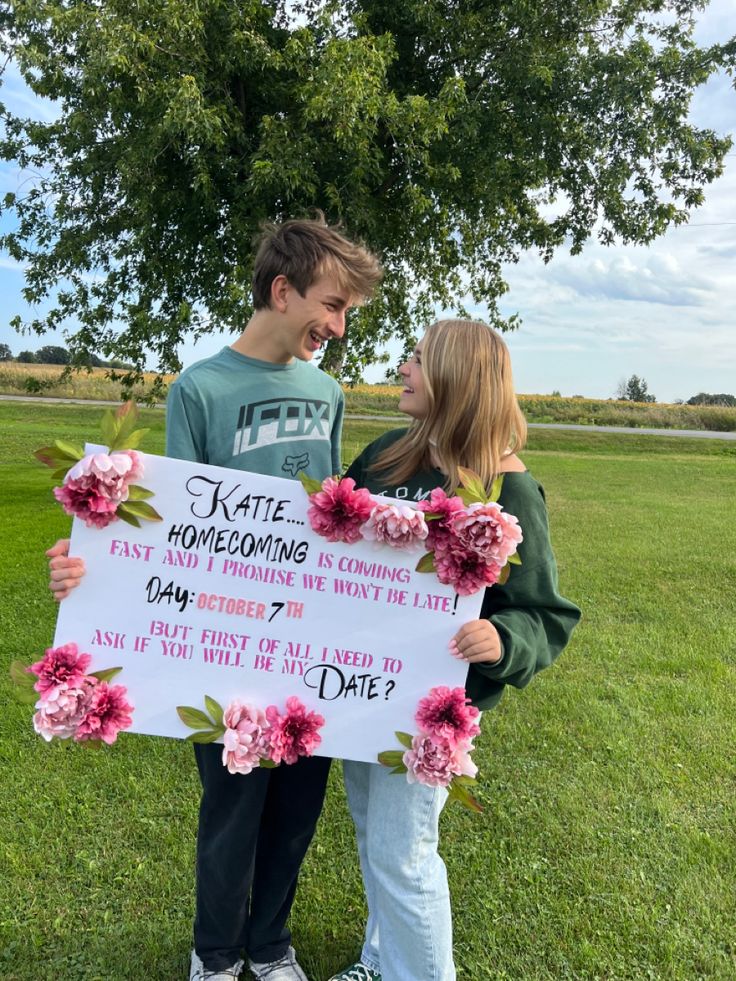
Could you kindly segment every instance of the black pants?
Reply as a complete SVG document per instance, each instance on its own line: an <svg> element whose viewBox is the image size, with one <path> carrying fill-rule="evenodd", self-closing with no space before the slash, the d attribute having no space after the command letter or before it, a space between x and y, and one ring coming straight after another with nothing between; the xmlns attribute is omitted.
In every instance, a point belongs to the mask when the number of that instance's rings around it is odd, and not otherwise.
<svg viewBox="0 0 736 981"><path fill-rule="evenodd" d="M195 948L208 970L222 970L239 959L244 949L255 963L275 961L285 954L291 938L286 923L294 898L299 870L316 828L323 803L331 759L320 757L300 758L295 764L256 769L247 775L230 774L222 763L222 747L214 744L195 744L195 753L203 789L197 838Z"/></svg>

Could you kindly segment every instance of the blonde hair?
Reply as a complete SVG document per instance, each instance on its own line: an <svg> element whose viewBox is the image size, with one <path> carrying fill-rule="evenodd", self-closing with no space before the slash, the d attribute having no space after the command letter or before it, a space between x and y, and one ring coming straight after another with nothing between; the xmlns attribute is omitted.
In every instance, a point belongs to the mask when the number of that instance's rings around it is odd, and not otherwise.
<svg viewBox="0 0 736 981"><path fill-rule="evenodd" d="M279 275L284 275L292 286L303 296L321 275L328 273L334 276L339 286L349 292L355 304L369 298L382 276L382 269L377 258L361 244L354 243L344 236L340 227L328 225L322 213L318 211L316 219L293 219L280 224L266 224L262 228L258 250L255 258L252 285L254 308L261 309L270 307L272 282Z"/></svg>
<svg viewBox="0 0 736 981"><path fill-rule="evenodd" d="M526 440L527 426L514 392L510 357L507 347L497 332L483 322L464 320L440 320L427 329L421 351L421 363L428 405L427 417L413 421L406 433L377 457L372 469L383 474L393 485L405 481L418 471L432 467L431 452L447 478L445 489L452 490L459 485L458 467L468 468L478 474L488 490L500 470L502 458L522 448Z"/></svg>

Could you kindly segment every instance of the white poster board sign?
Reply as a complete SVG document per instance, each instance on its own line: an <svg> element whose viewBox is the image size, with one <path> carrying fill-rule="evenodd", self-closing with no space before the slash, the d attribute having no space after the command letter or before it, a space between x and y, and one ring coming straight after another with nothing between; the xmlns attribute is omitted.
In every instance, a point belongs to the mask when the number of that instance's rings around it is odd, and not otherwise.
<svg viewBox="0 0 736 981"><path fill-rule="evenodd" d="M225 706L234 698L263 708L274 703L281 711L291 694L325 717L319 755L376 762L379 751L398 748L395 730L415 732L414 715L418 701L435 685L463 686L467 668L448 653L448 642L463 623L478 616L482 595L459 597L433 575L414 571L421 552L409 552L367 542L351 545L331 543L312 532L307 518L308 496L299 482L142 454L145 466L144 486L154 492L151 502L164 519L135 528L119 520L102 529L89 528L74 518L70 554L84 557L87 572L80 586L61 604L54 644L73 643L93 657L91 670L122 666L113 683L126 685L133 709L133 732L184 738L192 732L178 719L176 705L203 707L205 693Z"/></svg>

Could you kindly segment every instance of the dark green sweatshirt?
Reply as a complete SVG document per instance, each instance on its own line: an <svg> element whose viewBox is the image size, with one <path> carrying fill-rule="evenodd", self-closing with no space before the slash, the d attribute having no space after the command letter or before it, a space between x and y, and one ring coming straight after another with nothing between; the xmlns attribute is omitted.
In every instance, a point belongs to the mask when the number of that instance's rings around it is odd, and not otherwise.
<svg viewBox="0 0 736 981"><path fill-rule="evenodd" d="M507 583L486 589L480 616L490 619L500 634L503 646L503 657L496 664L474 664L469 667L466 690L474 705L485 710L495 707L507 684L520 688L528 684L536 673L551 664L565 647L580 616L580 609L559 594L557 568L550 541L544 491L528 471L505 473L499 504L508 512L516 516L522 529L523 539L518 551L522 566L512 565ZM433 488L444 486L444 475L435 468L419 472L401 486L392 485L369 468L378 454L402 435L406 430L392 430L367 446L345 473L372 493L417 502L428 497Z"/></svg>

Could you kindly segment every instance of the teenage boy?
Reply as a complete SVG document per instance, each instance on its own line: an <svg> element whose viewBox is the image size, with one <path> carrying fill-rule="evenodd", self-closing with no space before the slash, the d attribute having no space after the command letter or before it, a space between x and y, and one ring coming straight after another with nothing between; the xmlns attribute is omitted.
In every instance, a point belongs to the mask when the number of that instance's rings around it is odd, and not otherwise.
<svg viewBox="0 0 736 981"><path fill-rule="evenodd" d="M167 406L167 456L294 479L302 470L319 479L341 470L340 445L344 398L335 380L306 363L331 339L344 336L347 309L369 297L382 272L375 257L320 220L292 220L264 231L254 265L253 286L254 313L240 337L217 354L192 366L171 386ZM202 788L196 856L196 912L189 981L230 981L240 975L245 950L252 974L263 981L308 981L295 956L286 922L294 899L298 874L322 808L330 761L322 757L301 758L294 764L232 776L222 764L222 750L218 745L194 744ZM68 557L68 541L61 541L49 550L52 592L61 600L80 579L82 563Z"/></svg>

